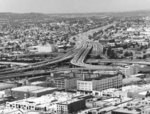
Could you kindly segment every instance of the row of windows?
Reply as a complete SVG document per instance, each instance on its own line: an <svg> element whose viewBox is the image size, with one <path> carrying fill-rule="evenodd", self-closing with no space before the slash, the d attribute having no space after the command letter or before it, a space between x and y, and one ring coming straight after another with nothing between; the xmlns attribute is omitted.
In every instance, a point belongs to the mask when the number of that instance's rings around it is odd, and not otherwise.
<svg viewBox="0 0 150 114"><path fill-rule="evenodd" d="M109 88L119 86L123 83L115 83L117 84L113 83L113 84L109 84L97 85L93 88L86 86L78 86L77 88L80 90L86 90L99 89Z"/></svg>
<svg viewBox="0 0 150 114"><path fill-rule="evenodd" d="M104 83L96 83L96 86L102 86L113 85L122 84L122 82L120 81L115 81L117 82L113 82L109 83L110 82ZM93 86L91 85L82 85L78 84L77 87L80 87L87 88L85 87L89 88Z"/></svg>

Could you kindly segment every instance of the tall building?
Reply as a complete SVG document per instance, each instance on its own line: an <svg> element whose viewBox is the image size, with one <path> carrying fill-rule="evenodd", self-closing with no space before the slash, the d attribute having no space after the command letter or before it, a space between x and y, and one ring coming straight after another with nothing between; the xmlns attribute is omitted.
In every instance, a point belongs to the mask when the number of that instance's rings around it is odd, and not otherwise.
<svg viewBox="0 0 150 114"><path fill-rule="evenodd" d="M101 75L96 78L87 79L83 80L77 80L77 90L86 91L94 91L92 90L100 91L111 88L117 88L122 86L122 75L121 75L117 73L118 74L109 74Z"/></svg>

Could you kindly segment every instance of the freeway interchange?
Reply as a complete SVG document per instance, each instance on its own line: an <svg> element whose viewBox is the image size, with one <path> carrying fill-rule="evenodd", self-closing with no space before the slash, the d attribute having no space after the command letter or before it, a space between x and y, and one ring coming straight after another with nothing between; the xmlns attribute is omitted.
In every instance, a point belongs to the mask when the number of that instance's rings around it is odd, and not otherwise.
<svg viewBox="0 0 150 114"><path fill-rule="evenodd" d="M11 78L24 77L34 75L48 74L47 73L59 71L61 69L56 69L55 65L60 63L62 64L67 61L74 67L72 68L67 68L72 70L78 68L80 69L105 70L119 70L119 67L108 65L110 66L106 65L105 64L105 63L117 63L136 64L141 64L150 65L150 62L136 61L131 61L125 60L127 61L116 60L112 60L106 59L108 58L103 55L103 46L101 43L97 42L91 41L88 39L88 35L92 34L97 31L102 30L104 30L114 25L116 24L114 23L92 30L90 30L85 33L80 33L82 34L77 35L78 41L74 48L70 49L67 53L60 55L52 59L51 57L47 58L47 59L40 62L35 63L26 65L24 66L15 67L2 69L0 71L0 80L5 79ZM96 60L91 62L89 61L88 60L90 55L92 55L103 58L103 59ZM104 63L104 64L104 65L95 65L95 63Z"/></svg>
<svg viewBox="0 0 150 114"><path fill-rule="evenodd" d="M72 65L84 68L91 69L91 68L93 69L110 70L114 70L114 67L110 66L105 66L105 67L101 65L93 65L85 63L85 59L87 58L88 54L93 53L93 52L98 53L97 50L98 52L101 46L99 43L91 42L87 42L89 41L83 43L83 44L68 51L69 52L61 56L59 56L53 59L47 60L40 62L32 64L28 66L26 66L15 68L10 68L2 70L0 70L0 79L14 77L18 77L23 74L23 76L25 76L24 72L30 72L29 74L31 74L33 69L34 70L35 70L39 68L41 69L45 67L45 66L49 66L57 63L62 62L66 60L70 60L70 62ZM35 73L40 73L46 72L48 71L43 71L41 72L39 69L39 72L38 71ZM28 75L28 73L26 74Z"/></svg>
<svg viewBox="0 0 150 114"><path fill-rule="evenodd" d="M84 69L106 70L104 71L109 70L107 71L114 70L119 70L119 67L109 65L94 65L91 63L116 63L137 64L141 64L150 65L150 63L149 62L135 61L125 61L115 60L103 59L99 59L99 61L93 61L89 62L88 60L88 56L91 54L98 56L101 56L103 52L102 51L103 46L100 43L91 41L87 41L82 43L81 44L81 45L75 47L69 50L67 53L52 59L47 59L47 60L35 63L25 66L13 68L8 68L1 70L0 71L0 80L4 79L20 77L33 76L33 75L36 76L43 74L47 74L61 70L62 69L53 69L45 70L43 69L47 66L52 66L55 64L64 63L62 62L68 61L74 66L76 66L76 68L69 68L65 70ZM63 68L62 70L64 70Z"/></svg>

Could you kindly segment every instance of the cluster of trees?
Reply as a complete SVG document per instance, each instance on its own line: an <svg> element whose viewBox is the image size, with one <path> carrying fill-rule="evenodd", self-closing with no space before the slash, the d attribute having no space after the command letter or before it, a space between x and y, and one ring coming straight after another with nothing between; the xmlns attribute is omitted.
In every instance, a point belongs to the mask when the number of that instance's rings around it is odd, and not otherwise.
<svg viewBox="0 0 150 114"><path fill-rule="evenodd" d="M118 53L110 47L106 48L108 49L104 48L103 53L103 54L107 54L107 56L111 59L117 59L121 58L117 55L120 53ZM133 52L129 51L126 51L124 54L122 53L123 56L121 57L132 57L133 56Z"/></svg>
<svg viewBox="0 0 150 114"><path fill-rule="evenodd" d="M111 59L117 59L118 57L116 52L110 47L108 47L107 52L107 56Z"/></svg>
<svg viewBox="0 0 150 114"><path fill-rule="evenodd" d="M128 51L127 50L124 54L125 57L133 56L133 53Z"/></svg>

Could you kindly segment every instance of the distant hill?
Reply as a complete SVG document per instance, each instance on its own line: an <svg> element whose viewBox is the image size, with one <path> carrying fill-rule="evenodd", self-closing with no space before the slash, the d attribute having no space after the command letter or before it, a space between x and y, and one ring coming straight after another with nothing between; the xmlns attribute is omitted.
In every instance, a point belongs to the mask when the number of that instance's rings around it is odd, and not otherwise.
<svg viewBox="0 0 150 114"><path fill-rule="evenodd" d="M105 13L106 15L115 16L150 16L150 10L140 10L138 11L124 12L119 12L115 13L113 12L109 13Z"/></svg>
<svg viewBox="0 0 150 114"><path fill-rule="evenodd" d="M48 18L49 16L44 14L38 13L21 13L23 14L19 13L0 13L0 18L6 18L11 19L9 18L14 19L26 19L39 18Z"/></svg>
<svg viewBox="0 0 150 114"><path fill-rule="evenodd" d="M150 16L150 10L143 10L141 11L122 12L112 12L96 13L74 13L66 14L68 13L64 14L50 14L34 13L0 13L0 19L41 19L50 18L48 19L55 17L55 18L58 17L72 18L79 17L84 17L99 16L120 16L118 17L123 16Z"/></svg>

